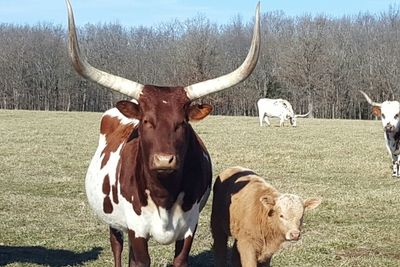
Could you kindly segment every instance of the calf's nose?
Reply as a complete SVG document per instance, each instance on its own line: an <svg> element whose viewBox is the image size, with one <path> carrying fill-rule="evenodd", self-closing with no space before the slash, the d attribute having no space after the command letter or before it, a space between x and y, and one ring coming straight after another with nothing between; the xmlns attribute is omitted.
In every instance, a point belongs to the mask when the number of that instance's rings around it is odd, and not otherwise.
<svg viewBox="0 0 400 267"><path fill-rule="evenodd" d="M296 230L294 230L290 232L290 240L296 241L300 239L300 231Z"/></svg>

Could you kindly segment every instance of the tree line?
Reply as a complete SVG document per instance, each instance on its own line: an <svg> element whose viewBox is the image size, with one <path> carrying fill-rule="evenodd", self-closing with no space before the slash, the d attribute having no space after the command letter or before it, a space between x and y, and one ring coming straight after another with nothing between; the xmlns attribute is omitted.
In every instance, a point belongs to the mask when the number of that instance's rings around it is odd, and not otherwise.
<svg viewBox="0 0 400 267"><path fill-rule="evenodd" d="M255 116L257 112L256 102L261 97L289 99L297 113L305 113L311 109L315 118L371 119L370 108L358 90L365 90L374 101L393 100L399 95L400 73L400 7L390 6L387 11L379 14L362 13L338 18L323 15L290 17L281 12L263 13L261 19L262 47L258 65L249 79L229 90L211 95L201 101L214 105L214 114ZM225 74L237 68L245 58L250 44L253 22L246 22L238 15L227 24L218 25L201 15L185 21L174 20L151 27L126 27L118 23L88 24L78 28L79 42L82 50L91 64L103 70L144 84L167 85L186 85ZM72 68L67 52L67 33L64 26L47 23L31 25L0 24L0 109L13 109L81 111L103 111L114 106L117 101L126 97L80 78Z"/></svg>

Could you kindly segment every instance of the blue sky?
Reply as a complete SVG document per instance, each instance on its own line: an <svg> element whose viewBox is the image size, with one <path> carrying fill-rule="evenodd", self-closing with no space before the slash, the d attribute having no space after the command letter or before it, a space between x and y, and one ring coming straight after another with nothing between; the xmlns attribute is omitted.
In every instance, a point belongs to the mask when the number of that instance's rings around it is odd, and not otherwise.
<svg viewBox="0 0 400 267"><path fill-rule="evenodd" d="M222 24L230 22L234 16L240 14L246 22L253 17L257 0L156 0L71 0L77 25L82 25L87 23L110 22L118 22L126 26L136 26L140 25L151 26L163 22L168 22L176 18L182 20L201 14L218 24ZM400 7L400 0L269 0L260 2L262 12L282 10L287 15L294 16L306 14L325 14L331 16L337 16L357 14L361 12L380 13L388 10L390 5ZM35 24L39 22L48 22L56 24L66 25L66 9L64 0L0 0L0 23L29 24Z"/></svg>

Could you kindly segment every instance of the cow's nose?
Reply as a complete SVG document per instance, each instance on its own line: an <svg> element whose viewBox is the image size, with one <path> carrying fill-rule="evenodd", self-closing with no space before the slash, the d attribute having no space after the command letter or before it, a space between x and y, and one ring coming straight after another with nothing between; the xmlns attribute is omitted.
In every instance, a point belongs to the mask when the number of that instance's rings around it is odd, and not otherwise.
<svg viewBox="0 0 400 267"><path fill-rule="evenodd" d="M296 241L299 240L300 236L300 231L296 230L294 230L290 232L290 240Z"/></svg>
<svg viewBox="0 0 400 267"><path fill-rule="evenodd" d="M153 163L154 169L163 171L164 170L175 170L177 167L177 163L176 156L171 154L155 154L153 158Z"/></svg>
<svg viewBox="0 0 400 267"><path fill-rule="evenodd" d="M394 130L394 126L393 126L389 123L387 123L386 127L385 125L385 130L388 131L393 131Z"/></svg>

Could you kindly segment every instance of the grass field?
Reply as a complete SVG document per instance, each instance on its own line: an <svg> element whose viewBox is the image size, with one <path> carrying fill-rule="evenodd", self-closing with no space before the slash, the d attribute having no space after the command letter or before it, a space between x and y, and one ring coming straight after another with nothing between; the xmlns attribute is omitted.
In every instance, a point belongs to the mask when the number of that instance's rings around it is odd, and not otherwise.
<svg viewBox="0 0 400 267"><path fill-rule="evenodd" d="M222 170L233 165L240 165L254 169L282 192L296 193L304 197L320 197L324 200L319 208L306 215L303 237L299 242L287 244L273 257L272 266L376 266L400 266L400 180L391 177L391 162L385 148L381 126L378 121L364 121L305 119L299 120L297 128L285 127L279 129L277 121L273 121L274 127L259 127L257 118L212 116L194 125L197 131L206 144L213 160L214 177ZM87 204L84 189L84 178L87 167L97 145L100 113L33 112L0 110L0 266L112 266L113 262L108 239L108 227L94 216ZM212 242L209 229L211 197L201 216L191 255L191 266L213 266L213 256L210 250ZM173 257L173 246L160 246L151 241L150 248L153 266L167 266Z"/></svg>

